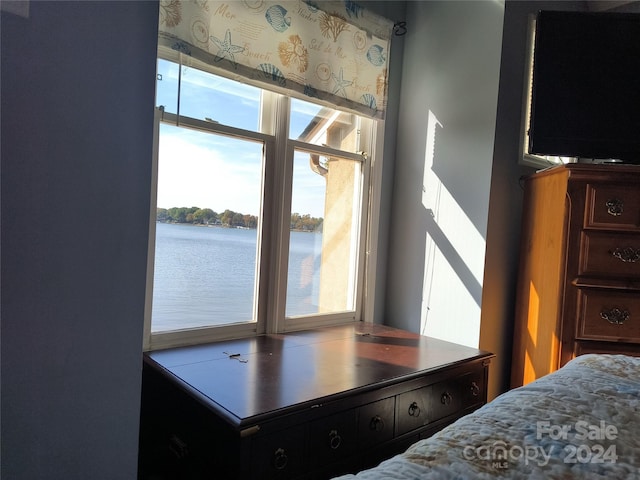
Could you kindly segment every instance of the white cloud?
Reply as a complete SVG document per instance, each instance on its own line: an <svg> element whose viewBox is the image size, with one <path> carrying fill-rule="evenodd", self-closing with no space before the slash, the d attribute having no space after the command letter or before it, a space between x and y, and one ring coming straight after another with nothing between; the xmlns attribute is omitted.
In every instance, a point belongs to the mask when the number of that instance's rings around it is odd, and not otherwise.
<svg viewBox="0 0 640 480"><path fill-rule="evenodd" d="M224 142L218 142L217 146L199 144L180 135L169 134L161 137L158 174L158 206L162 208L197 206L203 208L211 208L218 212L228 209L247 214L258 215L260 206L262 158L261 145L244 142L241 148L233 139L225 147ZM254 154L249 158L248 149Z"/></svg>

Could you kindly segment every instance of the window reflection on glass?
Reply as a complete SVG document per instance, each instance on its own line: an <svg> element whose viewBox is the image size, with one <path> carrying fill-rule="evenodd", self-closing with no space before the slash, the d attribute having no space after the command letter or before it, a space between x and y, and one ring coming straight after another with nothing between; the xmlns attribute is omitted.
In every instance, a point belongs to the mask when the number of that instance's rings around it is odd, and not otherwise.
<svg viewBox="0 0 640 480"><path fill-rule="evenodd" d="M261 210L263 150L263 144L162 124L160 130L155 261L152 313L152 332L158 332L197 327L255 321L255 297L257 273L259 215Z"/></svg>
<svg viewBox="0 0 640 480"><path fill-rule="evenodd" d="M179 73L179 65L169 61L158 59L157 70L156 95L156 107L162 106L166 112L176 114L178 107L178 95L179 85L178 81Z"/></svg>
<svg viewBox="0 0 640 480"><path fill-rule="evenodd" d="M296 150L294 158L292 201L292 222L290 234L290 246L286 313L287 317L309 314L327 314L354 310L355 299L357 252L361 195L361 162L335 157L328 158ZM309 198L309 193L313 192L316 199L312 204L305 203L300 192L305 192L304 198Z"/></svg>
<svg viewBox="0 0 640 480"><path fill-rule="evenodd" d="M357 115L343 112L330 108L317 105L297 99L291 99L291 105L289 138L317 145L322 145L349 152L357 152L362 150L360 143L359 119Z"/></svg>
<svg viewBox="0 0 640 480"><path fill-rule="evenodd" d="M166 112L177 114L179 109L180 115L211 122L258 132L260 116L261 89L257 88L203 71L191 66L180 66L173 62L160 59L158 63L157 98L157 106L164 106ZM181 70L181 78L178 77Z"/></svg>

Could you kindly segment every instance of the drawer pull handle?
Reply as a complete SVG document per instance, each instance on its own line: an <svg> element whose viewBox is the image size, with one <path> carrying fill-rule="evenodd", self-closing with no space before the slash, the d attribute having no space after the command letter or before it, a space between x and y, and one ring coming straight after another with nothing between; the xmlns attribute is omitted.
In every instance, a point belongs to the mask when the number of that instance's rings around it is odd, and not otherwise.
<svg viewBox="0 0 640 480"><path fill-rule="evenodd" d="M417 417L421 415L421 410L417 403L418 402L413 402L409 407L408 412L409 416L413 417Z"/></svg>
<svg viewBox="0 0 640 480"><path fill-rule="evenodd" d="M371 419L370 424L370 429L379 432L383 430L384 428L384 421L378 414Z"/></svg>
<svg viewBox="0 0 640 480"><path fill-rule="evenodd" d="M629 320L630 316L628 311L617 308L615 308L608 310L603 310L600 314L601 318L607 321L612 324L617 325L622 325Z"/></svg>
<svg viewBox="0 0 640 480"><path fill-rule="evenodd" d="M339 448L341 444L341 437L338 433L337 430L331 430L329 434L329 445L332 450L335 450Z"/></svg>
<svg viewBox="0 0 640 480"><path fill-rule="evenodd" d="M450 405L453 399L451 394L447 392L444 392L441 396L441 403L444 405Z"/></svg>
<svg viewBox="0 0 640 480"><path fill-rule="evenodd" d="M471 391L471 395L475 397L479 396L480 392L480 388L476 382L472 382L471 385L470 389Z"/></svg>
<svg viewBox="0 0 640 480"><path fill-rule="evenodd" d="M632 247L628 247L624 248L617 248L610 252L612 256L616 258L625 263L635 263L640 261L640 250Z"/></svg>
<svg viewBox="0 0 640 480"><path fill-rule="evenodd" d="M278 470L283 470L286 468L288 461L288 457L286 454L285 450L281 448L279 448L275 451L274 456L274 467Z"/></svg>
<svg viewBox="0 0 640 480"><path fill-rule="evenodd" d="M622 201L616 198L611 199L607 200L606 205L608 214L614 216L618 216L622 215L624 206Z"/></svg>

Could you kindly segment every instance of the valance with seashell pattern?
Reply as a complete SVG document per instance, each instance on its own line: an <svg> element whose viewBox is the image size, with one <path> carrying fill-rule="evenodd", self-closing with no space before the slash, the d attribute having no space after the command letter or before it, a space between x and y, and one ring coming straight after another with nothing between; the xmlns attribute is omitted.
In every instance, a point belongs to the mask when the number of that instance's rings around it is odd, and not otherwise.
<svg viewBox="0 0 640 480"><path fill-rule="evenodd" d="M393 22L378 16L352 1L318 1L306 0L284 1L250 0L214 1L200 0L160 0L159 45L206 63L226 76L242 80L262 88L309 100L313 98L322 103L345 108L376 118L383 118L386 105L389 52Z"/></svg>

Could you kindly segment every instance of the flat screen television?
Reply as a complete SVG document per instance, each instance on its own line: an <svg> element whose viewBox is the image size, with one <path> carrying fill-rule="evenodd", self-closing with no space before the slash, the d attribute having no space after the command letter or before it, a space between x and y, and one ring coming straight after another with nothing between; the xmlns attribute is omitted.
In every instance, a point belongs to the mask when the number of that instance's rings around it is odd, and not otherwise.
<svg viewBox="0 0 640 480"><path fill-rule="evenodd" d="M606 161L612 160L640 164L640 14L542 11L537 16L534 52L532 99L529 136L529 153L541 155L564 156Z"/></svg>

